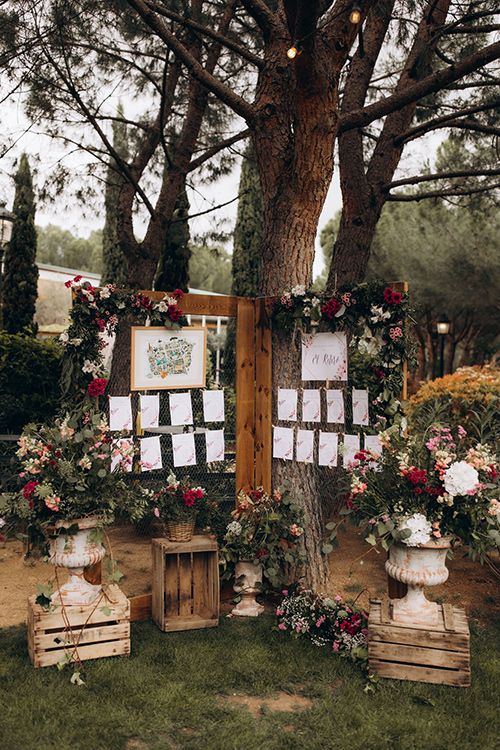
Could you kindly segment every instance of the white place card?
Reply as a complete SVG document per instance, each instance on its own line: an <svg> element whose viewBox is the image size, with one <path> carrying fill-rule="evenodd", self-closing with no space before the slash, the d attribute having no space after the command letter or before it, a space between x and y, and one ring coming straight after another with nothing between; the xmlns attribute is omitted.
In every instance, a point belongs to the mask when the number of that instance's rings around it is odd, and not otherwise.
<svg viewBox="0 0 500 750"><path fill-rule="evenodd" d="M348 371L347 348L347 340L345 332L331 333L302 334L302 381L346 381Z"/></svg>
<svg viewBox="0 0 500 750"><path fill-rule="evenodd" d="M160 439L159 435L150 437L140 439L140 458L141 470L142 472L160 469L162 468L162 463Z"/></svg>
<svg viewBox="0 0 500 750"><path fill-rule="evenodd" d="M314 430L306 430L298 429L296 439L296 462L313 463L314 455Z"/></svg>
<svg viewBox="0 0 500 750"><path fill-rule="evenodd" d="M293 435L294 433L293 428L275 427L273 429L273 457L288 460L293 460Z"/></svg>
<svg viewBox="0 0 500 750"><path fill-rule="evenodd" d="M172 434L173 457L174 467L179 467L183 466L196 465L196 454L194 434L192 433L184 433L180 434Z"/></svg>
<svg viewBox="0 0 500 750"><path fill-rule="evenodd" d="M364 435L364 446L366 450L369 450L378 456L382 455L383 448L382 443L378 435Z"/></svg>
<svg viewBox="0 0 500 750"><path fill-rule="evenodd" d="M297 389L288 389L278 388L278 407L277 411L279 420L284 421L297 421Z"/></svg>
<svg viewBox="0 0 500 750"><path fill-rule="evenodd" d="M120 452L119 447L125 444L131 445L131 438L124 438L122 439L116 439L112 441L111 460L111 472L117 471L120 472L131 472L133 464L133 456L123 456L121 450Z"/></svg>
<svg viewBox="0 0 500 750"><path fill-rule="evenodd" d="M320 431L319 436L319 441L318 464L321 466L336 467L338 460L338 433L334 432L328 432Z"/></svg>
<svg viewBox="0 0 500 750"><path fill-rule="evenodd" d="M193 425L193 419L191 393L189 392L183 392L181 393L173 393L169 394L170 412L172 425Z"/></svg>
<svg viewBox="0 0 500 750"><path fill-rule="evenodd" d="M144 429L159 427L159 408L160 410L159 394L153 395L140 395L140 412L141 428Z"/></svg>
<svg viewBox="0 0 500 750"><path fill-rule="evenodd" d="M321 393L319 389L303 389L302 414L302 422L321 422Z"/></svg>
<svg viewBox="0 0 500 750"><path fill-rule="evenodd" d="M360 448L360 439L359 435L352 435L344 434L343 451L343 465L346 469L349 464L353 462L355 454L359 452Z"/></svg>
<svg viewBox="0 0 500 750"><path fill-rule="evenodd" d="M203 393L203 401L204 419L205 423L220 422L224 422L225 418L224 395L224 390L205 390Z"/></svg>
<svg viewBox="0 0 500 750"><path fill-rule="evenodd" d="M222 430L207 430L205 434L206 446L206 459L207 463L223 461L225 456L224 431Z"/></svg>
<svg viewBox="0 0 500 750"><path fill-rule="evenodd" d="M344 398L342 390L338 389L330 389L326 391L327 411L327 423L345 423L345 417Z"/></svg>
<svg viewBox="0 0 500 750"><path fill-rule="evenodd" d="M111 431L121 431L123 430L132 431L132 419L131 400L130 396L109 396L109 426Z"/></svg>
<svg viewBox="0 0 500 750"><path fill-rule="evenodd" d="M353 424L368 426L369 422L368 391L365 389L353 389L352 394L352 404Z"/></svg>

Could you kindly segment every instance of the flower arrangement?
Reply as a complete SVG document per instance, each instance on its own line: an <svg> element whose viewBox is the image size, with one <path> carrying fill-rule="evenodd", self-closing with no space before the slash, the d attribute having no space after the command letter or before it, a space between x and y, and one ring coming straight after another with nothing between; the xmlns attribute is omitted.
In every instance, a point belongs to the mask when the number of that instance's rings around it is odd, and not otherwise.
<svg viewBox="0 0 500 750"><path fill-rule="evenodd" d="M28 426L19 439L17 454L22 470L19 475L22 485L20 492L2 495L0 511L10 532L25 526L32 546L45 552L49 534L57 521L71 521L82 517L97 515L101 524L111 522L117 512L126 514L133 520L141 519L147 508L148 492L125 482L121 471L130 467L134 454L134 446L129 438L110 433L106 416L87 399L84 405L56 420L52 425Z"/></svg>
<svg viewBox="0 0 500 750"><path fill-rule="evenodd" d="M114 285L109 284L101 288L94 287L88 282L81 283L82 276L76 276L64 284L73 290L74 297L69 328L59 338L65 349L61 381L63 394L67 396L71 392L79 391L83 396L89 387L89 395L102 395L98 381L103 381L104 368L103 353L108 344L104 335L112 336L115 331L122 316L133 316L135 323L141 325L149 321L151 325L163 325L169 328L179 328L184 322L183 313L179 304L184 294L179 288L170 295L166 295L159 301L155 301L140 292L116 289Z"/></svg>
<svg viewBox="0 0 500 750"><path fill-rule="evenodd" d="M498 475L496 459L488 445L479 444L467 448L465 428L459 426L455 435L449 427L434 425L425 436L408 438L381 433L381 438L384 448L381 456L365 450L357 453L350 467L350 491L345 512L366 529L366 541L374 545L379 541L386 550L395 541L411 546L421 545L443 537L451 537L468 546L471 557L482 560L488 552L500 548L500 504L498 500Z"/></svg>
<svg viewBox="0 0 500 750"><path fill-rule="evenodd" d="M286 291L276 300L272 315L274 325L290 332L298 325L305 331L321 326L321 330L344 331L350 335L349 380L353 387L368 388L373 395L372 406L381 425L392 422L399 411L403 377L403 362L412 360L414 347L406 324L409 314L408 293L398 291L380 282L371 282L349 286L345 286L332 296L328 296L308 291L302 286L295 287L290 291Z"/></svg>
<svg viewBox="0 0 500 750"><path fill-rule="evenodd" d="M220 552L225 578L229 578L235 563L246 560L262 564L263 576L271 587L275 588L283 584L285 580L294 578L296 568L304 559L304 554L300 544L304 534L302 510L291 498L287 487L269 494L261 488L239 494L236 508L232 512L232 521L227 525Z"/></svg>
<svg viewBox="0 0 500 750"><path fill-rule="evenodd" d="M317 646L326 646L335 653L355 659L367 659L367 613L343 601L342 597L338 595L333 598L319 596L313 592L295 587L282 591L284 598L275 610L278 621L277 630L288 632L296 638L305 637Z"/></svg>
<svg viewBox="0 0 500 750"><path fill-rule="evenodd" d="M178 480L172 471L167 478L167 487L154 494L153 499L154 506L153 513L156 518L161 519L165 522L173 522L182 523L194 520L199 510L204 508L206 504L206 490L198 486L191 486L189 479Z"/></svg>

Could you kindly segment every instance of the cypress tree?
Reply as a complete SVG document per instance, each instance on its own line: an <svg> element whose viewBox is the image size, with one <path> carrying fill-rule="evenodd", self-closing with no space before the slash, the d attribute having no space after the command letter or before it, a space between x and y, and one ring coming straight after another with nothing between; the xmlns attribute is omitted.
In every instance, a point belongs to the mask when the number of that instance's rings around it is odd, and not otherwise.
<svg viewBox="0 0 500 750"><path fill-rule="evenodd" d="M253 146L249 142L243 159L240 176L238 209L234 233L232 263L232 295L257 297L259 290L259 274L262 239L262 216L263 206L260 182ZM228 325L224 357L224 377L226 384L234 383L236 334L234 320L231 319Z"/></svg>
<svg viewBox="0 0 500 750"><path fill-rule="evenodd" d="M112 283L122 288L126 288L128 276L127 262L119 244L117 233L118 197L124 178L117 169L115 160L111 159L107 170L105 194L105 221L102 240L102 257L103 255L101 285ZM126 161L129 155L127 127L126 123L115 120L112 125L113 141L113 147L119 156ZM123 117L124 111L120 102L117 109L117 117Z"/></svg>
<svg viewBox="0 0 500 750"><path fill-rule="evenodd" d="M158 290L169 291L180 289L187 292L189 283L189 263L191 252L189 245L190 233L187 217L189 212L189 200L184 186L177 199L172 221L167 230L153 287Z"/></svg>
<svg viewBox="0 0 500 750"><path fill-rule="evenodd" d="M35 261L37 240L35 225L35 206L32 176L27 155L22 154L15 180L16 189L13 208L14 220L11 239L5 254L2 303L3 328L10 333L17 333L24 330L36 333L34 318L36 308L38 273L38 268Z"/></svg>

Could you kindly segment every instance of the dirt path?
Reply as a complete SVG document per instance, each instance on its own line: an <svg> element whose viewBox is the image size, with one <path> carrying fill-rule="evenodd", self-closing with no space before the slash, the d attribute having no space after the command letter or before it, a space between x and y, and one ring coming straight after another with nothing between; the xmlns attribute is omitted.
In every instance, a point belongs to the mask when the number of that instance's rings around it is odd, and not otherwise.
<svg viewBox="0 0 500 750"><path fill-rule="evenodd" d="M384 569L385 555L367 547L355 530L349 529L340 533L339 545L330 556L331 578L328 594L339 593L349 598L358 598L358 603L366 607L370 597L379 597L386 592L386 575ZM488 569L465 559L458 552L453 560L448 561L450 576L446 584L436 588L430 593L432 598L464 606L470 615L484 621L491 619L493 614L500 614L500 600L498 583ZM22 545L18 542L9 542L0 547L0 627L18 624L25 620L26 598L35 592L36 584L45 582L53 578L52 567L43 562L27 563L22 558ZM151 565L150 538L138 535L131 528L115 528L109 533L114 555L124 576L120 584L124 592L130 596L149 592L151 587Z"/></svg>

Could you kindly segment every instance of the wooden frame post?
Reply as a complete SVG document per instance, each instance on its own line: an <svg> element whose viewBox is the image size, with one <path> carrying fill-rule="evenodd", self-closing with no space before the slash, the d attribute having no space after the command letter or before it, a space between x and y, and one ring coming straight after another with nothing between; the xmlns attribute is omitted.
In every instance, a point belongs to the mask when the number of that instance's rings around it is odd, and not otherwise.
<svg viewBox="0 0 500 750"><path fill-rule="evenodd" d="M255 482L255 333L255 300L248 298L239 298L237 308L236 331L236 493L255 487Z"/></svg>
<svg viewBox="0 0 500 750"><path fill-rule="evenodd" d="M262 486L265 492L270 493L272 484L272 332L265 299L256 299L255 370L255 483L257 487Z"/></svg>

